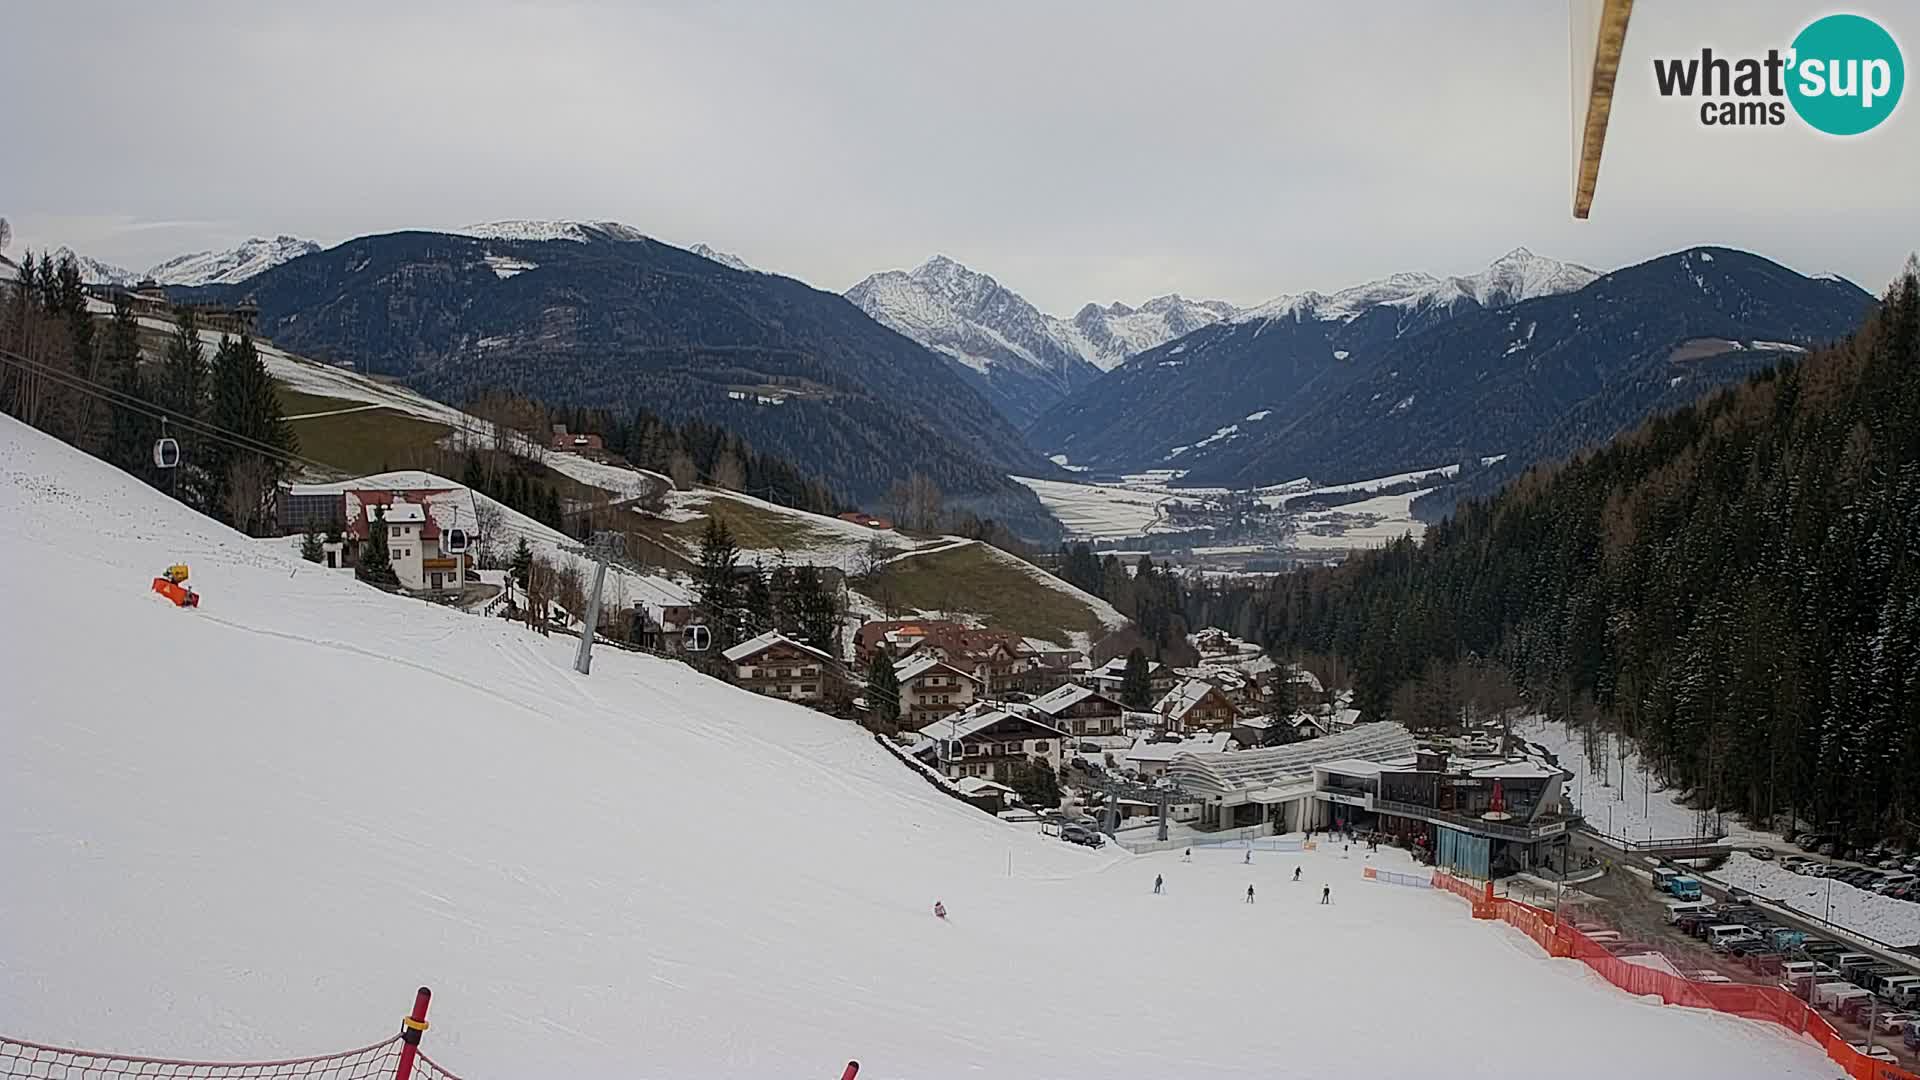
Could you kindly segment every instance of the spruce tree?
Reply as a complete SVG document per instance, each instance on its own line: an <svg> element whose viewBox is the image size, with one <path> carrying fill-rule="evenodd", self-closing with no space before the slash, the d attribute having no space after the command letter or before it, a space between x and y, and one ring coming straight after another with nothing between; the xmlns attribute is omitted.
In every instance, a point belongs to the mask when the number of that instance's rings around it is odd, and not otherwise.
<svg viewBox="0 0 1920 1080"><path fill-rule="evenodd" d="M206 421L209 409L209 370L202 343L198 337L197 318L192 308L182 307L175 311L175 328L169 340L157 389L157 401L177 424L166 429L178 442L182 461L168 482L173 494L182 501L203 510L207 508L207 474L201 439L187 421Z"/></svg>
<svg viewBox="0 0 1920 1080"><path fill-rule="evenodd" d="M150 394L139 367L140 355L137 324L126 296L117 296L107 340L107 370L105 380L112 389L128 398L146 400ZM152 451L158 436L158 424L148 416L129 407L115 406L110 409L106 451L107 461L133 475L151 480L153 476Z"/></svg>
<svg viewBox="0 0 1920 1080"><path fill-rule="evenodd" d="M309 562L320 563L324 561L325 555L321 535L309 525L302 535L300 552L302 558Z"/></svg>
<svg viewBox="0 0 1920 1080"><path fill-rule="evenodd" d="M773 628L773 602L767 575L764 569L756 562L741 572L742 582L742 606L743 634L751 636Z"/></svg>
<svg viewBox="0 0 1920 1080"><path fill-rule="evenodd" d="M1129 654L1124 668L1121 689L1122 703L1131 709L1145 709L1151 706L1151 681L1149 661L1141 648L1135 647Z"/></svg>
<svg viewBox="0 0 1920 1080"><path fill-rule="evenodd" d="M236 528L258 536L270 529L275 490L286 469L283 455L294 452L298 441L284 420L275 387L251 337L244 334L237 339L223 336L217 349L212 374L210 422L227 436L208 445L204 455L207 464L210 511ZM273 448L272 453L247 449L255 445Z"/></svg>
<svg viewBox="0 0 1920 1080"><path fill-rule="evenodd" d="M884 734L891 734L898 730L900 715L900 686L891 656L883 649L875 648L868 665L866 698L874 729Z"/></svg>
<svg viewBox="0 0 1920 1080"><path fill-rule="evenodd" d="M361 580L377 586L395 588L399 585L396 573L391 565L384 507L374 507L368 528L369 538L361 548L355 574Z"/></svg>
<svg viewBox="0 0 1920 1080"><path fill-rule="evenodd" d="M713 643L716 649L727 648L741 640L741 596L737 572L738 550L728 526L718 516L711 516L702 538L694 582L699 606L706 615L718 640Z"/></svg>
<svg viewBox="0 0 1920 1080"><path fill-rule="evenodd" d="M533 561L533 556L527 539L523 536L519 540L509 564L509 574L513 583L524 590L527 585Z"/></svg>

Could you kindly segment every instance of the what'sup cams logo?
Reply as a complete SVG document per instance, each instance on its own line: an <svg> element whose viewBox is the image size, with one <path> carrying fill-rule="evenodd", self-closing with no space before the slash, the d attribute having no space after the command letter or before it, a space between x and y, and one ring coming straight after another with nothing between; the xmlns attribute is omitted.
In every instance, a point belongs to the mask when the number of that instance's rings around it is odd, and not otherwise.
<svg viewBox="0 0 1920 1080"><path fill-rule="evenodd" d="M1728 58L1703 47L1698 57L1654 59L1655 82L1661 97L1699 98L1699 122L1705 126L1777 126L1785 124L1788 106L1810 127L1833 136L1861 135L1883 123L1897 107L1904 86L1904 67L1900 49L1891 35L1874 20L1851 14L1834 14L1815 20L1799 32L1787 50L1769 49L1764 57Z"/></svg>

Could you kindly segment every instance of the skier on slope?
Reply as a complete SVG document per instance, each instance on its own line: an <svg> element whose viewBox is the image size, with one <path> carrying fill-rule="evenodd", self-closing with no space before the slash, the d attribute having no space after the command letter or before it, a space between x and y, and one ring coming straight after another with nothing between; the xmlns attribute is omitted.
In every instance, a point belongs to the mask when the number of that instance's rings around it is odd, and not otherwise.
<svg viewBox="0 0 1920 1080"><path fill-rule="evenodd" d="M1250 865L1252 852L1251 847L1245 852L1244 863Z"/></svg>
<svg viewBox="0 0 1920 1080"><path fill-rule="evenodd" d="M1160 895L1163 891L1163 877L1157 874L1153 885L1153 892Z"/></svg>
<svg viewBox="0 0 1920 1080"><path fill-rule="evenodd" d="M1293 880L1298 883L1301 879L1301 868L1297 865L1293 874Z"/></svg>
<svg viewBox="0 0 1920 1080"><path fill-rule="evenodd" d="M1192 853L1191 848L1187 848L1184 853L1182 861L1190 863L1192 860Z"/></svg>
<svg viewBox="0 0 1920 1080"><path fill-rule="evenodd" d="M1323 906L1330 904L1330 885L1323 884L1323 889L1322 898L1320 902Z"/></svg>
<svg viewBox="0 0 1920 1080"><path fill-rule="evenodd" d="M933 912L937 918L944 920L947 916L946 909L941 901L937 900L933 907Z"/></svg>
<svg viewBox="0 0 1920 1080"><path fill-rule="evenodd" d="M1254 903L1254 886L1249 883L1246 894L1245 903L1250 904Z"/></svg>

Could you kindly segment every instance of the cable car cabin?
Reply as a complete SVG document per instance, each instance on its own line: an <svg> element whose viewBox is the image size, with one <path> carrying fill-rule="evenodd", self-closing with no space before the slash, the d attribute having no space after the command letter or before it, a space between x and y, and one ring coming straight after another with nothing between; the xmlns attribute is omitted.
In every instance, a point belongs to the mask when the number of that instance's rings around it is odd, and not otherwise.
<svg viewBox="0 0 1920 1080"><path fill-rule="evenodd" d="M164 469L171 469L177 467L180 463L180 450L177 440L171 437L162 437L155 442L153 449L153 461L156 467Z"/></svg>

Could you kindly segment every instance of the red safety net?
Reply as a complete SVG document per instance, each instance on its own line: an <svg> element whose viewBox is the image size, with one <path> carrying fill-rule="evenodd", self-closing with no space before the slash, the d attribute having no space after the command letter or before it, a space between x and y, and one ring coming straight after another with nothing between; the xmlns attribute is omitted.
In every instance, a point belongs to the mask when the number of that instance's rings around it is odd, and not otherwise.
<svg viewBox="0 0 1920 1080"><path fill-rule="evenodd" d="M396 1076L402 1052L403 1040L397 1035L373 1045L329 1055L273 1061L241 1062L206 1062L127 1055L51 1046L0 1035L0 1077L36 1080L119 1080L123 1078L154 1078L158 1080L390 1080ZM423 1054L415 1054L411 1076L428 1080L461 1080Z"/></svg>
<svg viewBox="0 0 1920 1080"><path fill-rule="evenodd" d="M1893 1063L1872 1059L1856 1048L1815 1009L1780 986L1697 982L1652 968L1626 962L1566 923L1557 921L1551 913L1510 898L1489 898L1486 885L1477 885L1436 870L1433 885L1473 902L1477 918L1490 907L1492 916L1522 931L1551 955L1577 959L1618 988L1635 995L1656 996L1667 1004L1706 1009L1772 1023L1814 1039L1853 1080L1920 1080L1920 1076Z"/></svg>

